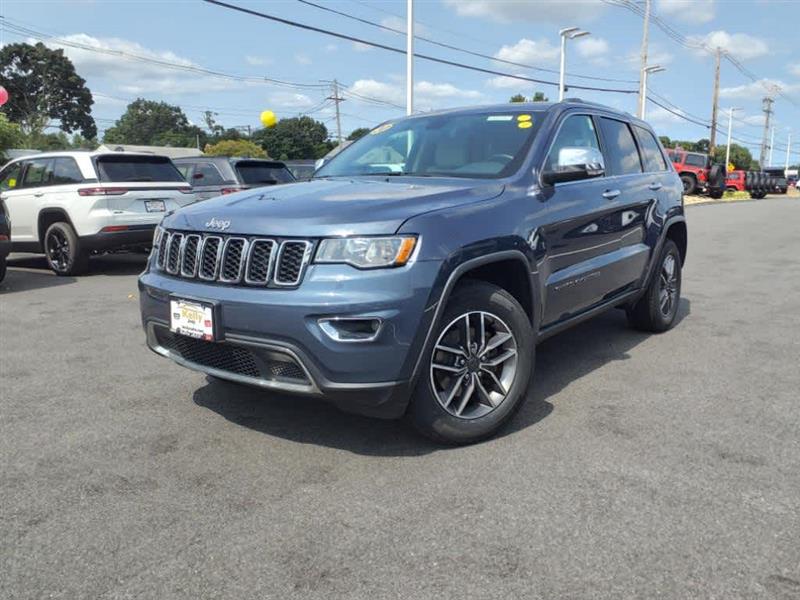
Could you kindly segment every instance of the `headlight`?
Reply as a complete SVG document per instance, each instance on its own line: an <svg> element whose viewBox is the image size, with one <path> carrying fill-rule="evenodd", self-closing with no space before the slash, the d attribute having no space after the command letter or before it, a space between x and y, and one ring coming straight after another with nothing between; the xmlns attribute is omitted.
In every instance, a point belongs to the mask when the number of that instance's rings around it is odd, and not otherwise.
<svg viewBox="0 0 800 600"><path fill-rule="evenodd" d="M394 237L363 237L322 239L315 257L315 263L342 263L365 269L398 266L405 265L411 257L417 242L417 238L413 236L398 236Z"/></svg>

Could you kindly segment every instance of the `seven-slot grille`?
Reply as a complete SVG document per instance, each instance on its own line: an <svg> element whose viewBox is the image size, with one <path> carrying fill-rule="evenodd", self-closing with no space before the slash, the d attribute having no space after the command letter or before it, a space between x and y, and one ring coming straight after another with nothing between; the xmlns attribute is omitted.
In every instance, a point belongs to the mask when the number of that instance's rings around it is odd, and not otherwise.
<svg viewBox="0 0 800 600"><path fill-rule="evenodd" d="M168 274L230 284L244 284L256 286L276 286L291 287L299 285L311 254L312 242L305 240L289 240L279 241L271 239L197 234L163 231L156 244L157 252L155 264Z"/></svg>

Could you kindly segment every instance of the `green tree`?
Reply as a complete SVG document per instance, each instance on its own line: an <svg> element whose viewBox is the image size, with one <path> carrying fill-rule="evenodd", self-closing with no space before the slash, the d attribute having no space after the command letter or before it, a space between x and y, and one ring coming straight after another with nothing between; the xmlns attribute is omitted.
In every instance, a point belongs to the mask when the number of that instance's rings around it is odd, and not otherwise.
<svg viewBox="0 0 800 600"><path fill-rule="evenodd" d="M126 112L105 133L103 142L113 144L156 145L182 147L194 147L198 145L198 137L201 146L205 144L207 136L203 130L189 123L188 119L180 107L163 102L152 101L139 98L127 106Z"/></svg>
<svg viewBox="0 0 800 600"><path fill-rule="evenodd" d="M253 141L260 145L270 156L280 160L305 159L318 158L324 155L332 146L328 141L328 131L324 124L306 116L282 119L273 127L261 129L255 132L252 137Z"/></svg>
<svg viewBox="0 0 800 600"><path fill-rule="evenodd" d="M659 136L659 140L664 148L673 148L673 141L667 136Z"/></svg>
<svg viewBox="0 0 800 600"><path fill-rule="evenodd" d="M370 129L365 127L364 127L354 129L347 137L347 140L352 141L358 140L365 135L369 133Z"/></svg>
<svg viewBox="0 0 800 600"><path fill-rule="evenodd" d="M15 123L10 122L7 118L4 113L0 112L0 161L6 161L6 151L13 148L18 148L22 146L24 141L24 135L20 127Z"/></svg>
<svg viewBox="0 0 800 600"><path fill-rule="evenodd" d="M510 103L538 102L548 102L549 100L542 91L536 91L531 99L526 98L523 94L518 93L511 97L509 100Z"/></svg>
<svg viewBox="0 0 800 600"><path fill-rule="evenodd" d="M78 130L86 137L93 138L97 135L96 125L90 113L93 99L84 79L78 76L72 63L64 54L63 50L51 50L41 43L34 44L18 43L6 45L0 50L0 80L9 93L9 99L3 110L10 120L19 124L24 134L38 135L42 133L50 120L58 120L62 131L69 133Z"/></svg>
<svg viewBox="0 0 800 600"><path fill-rule="evenodd" d="M511 103L522 103L527 102L527 100L525 96L521 94L517 93L509 99L510 104Z"/></svg>
<svg viewBox="0 0 800 600"><path fill-rule="evenodd" d="M254 158L268 158L267 154L260 146L249 140L223 140L215 144L205 145L204 154L212 156L230 156Z"/></svg>
<svg viewBox="0 0 800 600"><path fill-rule="evenodd" d="M732 163L736 169L744 170L748 170L753 160L751 153L747 148L737 144L731 144L730 149L730 163ZM726 151L726 145L717 145L715 153L715 159L720 162L725 161Z"/></svg>

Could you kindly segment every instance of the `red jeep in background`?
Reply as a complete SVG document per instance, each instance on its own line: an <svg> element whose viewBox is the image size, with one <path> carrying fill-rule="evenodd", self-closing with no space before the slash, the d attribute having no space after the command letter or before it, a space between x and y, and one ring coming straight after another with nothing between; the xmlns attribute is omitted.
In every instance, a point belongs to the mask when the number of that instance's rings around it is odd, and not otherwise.
<svg viewBox="0 0 800 600"><path fill-rule="evenodd" d="M707 186L709 170L711 165L711 159L707 154L696 152L690 152L679 149L669 149L667 151L670 158L683 183L684 194L690 195L699 192L705 192Z"/></svg>
<svg viewBox="0 0 800 600"><path fill-rule="evenodd" d="M746 191L746 172L742 170L735 170L728 173L726 179L726 189L732 191Z"/></svg>

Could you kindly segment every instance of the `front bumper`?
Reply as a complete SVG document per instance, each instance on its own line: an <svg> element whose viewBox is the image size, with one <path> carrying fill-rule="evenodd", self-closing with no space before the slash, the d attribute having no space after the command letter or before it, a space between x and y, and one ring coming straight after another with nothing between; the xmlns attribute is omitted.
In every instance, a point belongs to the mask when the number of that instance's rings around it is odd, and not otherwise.
<svg viewBox="0 0 800 600"><path fill-rule="evenodd" d="M141 313L150 349L184 366L219 377L268 389L318 396L330 400L345 410L391 419L403 414L409 399L416 360L421 351L433 311L427 310L440 266L438 262L419 261L402 268L362 271L343 265L310 265L298 289L263 289L182 279L153 270L146 271L139 279ZM219 342L191 342L169 333L169 301L171 297L203 300L217 304ZM319 318L368 317L382 319L382 325L376 340L364 343L337 342L326 335L318 325Z"/></svg>

